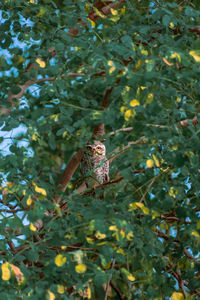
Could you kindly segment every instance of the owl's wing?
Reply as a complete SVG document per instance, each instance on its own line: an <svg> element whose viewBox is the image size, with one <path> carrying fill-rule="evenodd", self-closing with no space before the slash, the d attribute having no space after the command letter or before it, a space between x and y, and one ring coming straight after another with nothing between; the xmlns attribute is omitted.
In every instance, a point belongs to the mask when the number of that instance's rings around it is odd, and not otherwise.
<svg viewBox="0 0 200 300"><path fill-rule="evenodd" d="M103 176L104 174L103 179L103 183L109 182L110 178L109 177L109 162L110 161L106 160L103 166Z"/></svg>

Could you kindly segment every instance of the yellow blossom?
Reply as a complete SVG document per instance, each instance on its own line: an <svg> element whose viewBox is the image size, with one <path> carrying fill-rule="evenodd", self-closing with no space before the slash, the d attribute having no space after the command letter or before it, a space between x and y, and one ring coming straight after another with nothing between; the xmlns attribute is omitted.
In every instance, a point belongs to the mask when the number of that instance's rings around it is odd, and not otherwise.
<svg viewBox="0 0 200 300"><path fill-rule="evenodd" d="M44 61L39 58L37 58L36 61L39 65L41 68L45 68L46 64Z"/></svg>
<svg viewBox="0 0 200 300"><path fill-rule="evenodd" d="M64 286L60 285L57 286L57 291L59 294L63 294L65 290Z"/></svg>
<svg viewBox="0 0 200 300"><path fill-rule="evenodd" d="M128 121L133 114L132 110L130 109L126 110L126 111L124 115L125 120Z"/></svg>
<svg viewBox="0 0 200 300"><path fill-rule="evenodd" d="M106 238L106 234L104 234L98 231L95 236L96 236L97 239L102 239Z"/></svg>
<svg viewBox="0 0 200 300"><path fill-rule="evenodd" d="M59 267L63 266L65 263L67 259L66 257L61 254L58 254L55 259L55 264Z"/></svg>
<svg viewBox="0 0 200 300"><path fill-rule="evenodd" d="M126 107L124 106L123 105L120 109L121 112L123 113L125 111Z"/></svg>
<svg viewBox="0 0 200 300"><path fill-rule="evenodd" d="M140 102L136 99L134 99L130 101L130 106L133 107L140 105Z"/></svg>
<svg viewBox="0 0 200 300"><path fill-rule="evenodd" d="M111 225L110 227L109 225L109 230L112 231L117 231L118 230L116 226L115 225Z"/></svg>
<svg viewBox="0 0 200 300"><path fill-rule="evenodd" d="M9 280L11 276L11 273L9 268L9 264L10 263L6 262L4 263L3 263L1 267L2 273L2 280Z"/></svg>
<svg viewBox="0 0 200 300"><path fill-rule="evenodd" d="M82 273L86 272L87 268L88 267L84 264L79 264L75 266L75 271L78 273Z"/></svg>
<svg viewBox="0 0 200 300"><path fill-rule="evenodd" d="M146 165L148 168L152 168L154 164L154 161L152 159L148 159L146 162Z"/></svg>
<svg viewBox="0 0 200 300"><path fill-rule="evenodd" d="M171 300L184 300L184 298L185 298L183 294L178 292L174 292L171 297Z"/></svg>
<svg viewBox="0 0 200 300"><path fill-rule="evenodd" d="M110 10L112 14L112 15L116 16L118 13L118 11L114 9L111 8Z"/></svg>

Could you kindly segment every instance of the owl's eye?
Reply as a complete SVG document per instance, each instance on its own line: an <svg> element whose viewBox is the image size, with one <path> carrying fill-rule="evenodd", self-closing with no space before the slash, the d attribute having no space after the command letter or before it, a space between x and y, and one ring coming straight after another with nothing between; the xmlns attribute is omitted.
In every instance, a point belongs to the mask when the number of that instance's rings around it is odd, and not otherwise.
<svg viewBox="0 0 200 300"><path fill-rule="evenodd" d="M98 147L96 148L98 151L102 149L101 148L100 146L96 146Z"/></svg>

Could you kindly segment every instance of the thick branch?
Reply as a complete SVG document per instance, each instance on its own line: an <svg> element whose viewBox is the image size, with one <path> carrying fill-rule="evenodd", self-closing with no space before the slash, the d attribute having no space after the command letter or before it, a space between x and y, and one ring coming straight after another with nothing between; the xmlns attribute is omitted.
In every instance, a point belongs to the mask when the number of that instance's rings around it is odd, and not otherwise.
<svg viewBox="0 0 200 300"><path fill-rule="evenodd" d="M82 158L82 149L80 149L72 158L66 167L62 175L61 179L60 179L56 189L57 191L59 190L63 192L65 192L68 184L71 179L71 178L79 165ZM54 202L58 203L60 201L61 197L62 196L56 196L55 195Z"/></svg>

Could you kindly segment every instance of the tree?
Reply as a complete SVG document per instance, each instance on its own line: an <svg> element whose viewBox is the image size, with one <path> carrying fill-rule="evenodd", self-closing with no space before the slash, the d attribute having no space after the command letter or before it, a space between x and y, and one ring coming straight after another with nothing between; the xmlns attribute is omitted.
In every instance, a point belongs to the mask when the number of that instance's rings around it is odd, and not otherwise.
<svg viewBox="0 0 200 300"><path fill-rule="evenodd" d="M6 299L112 299L197 299L200 293L199 254L200 229L199 212L200 135L199 124L199 78L200 74L199 25L200 12L198 1L146 1L122 0L114 1L38 0L2 0L1 5L1 99L1 149L0 174L1 178L0 235L1 272L0 295ZM104 141L110 163L110 182L88 189L79 171L79 165L85 143L95 138ZM6 140L9 145L4 152Z"/></svg>

